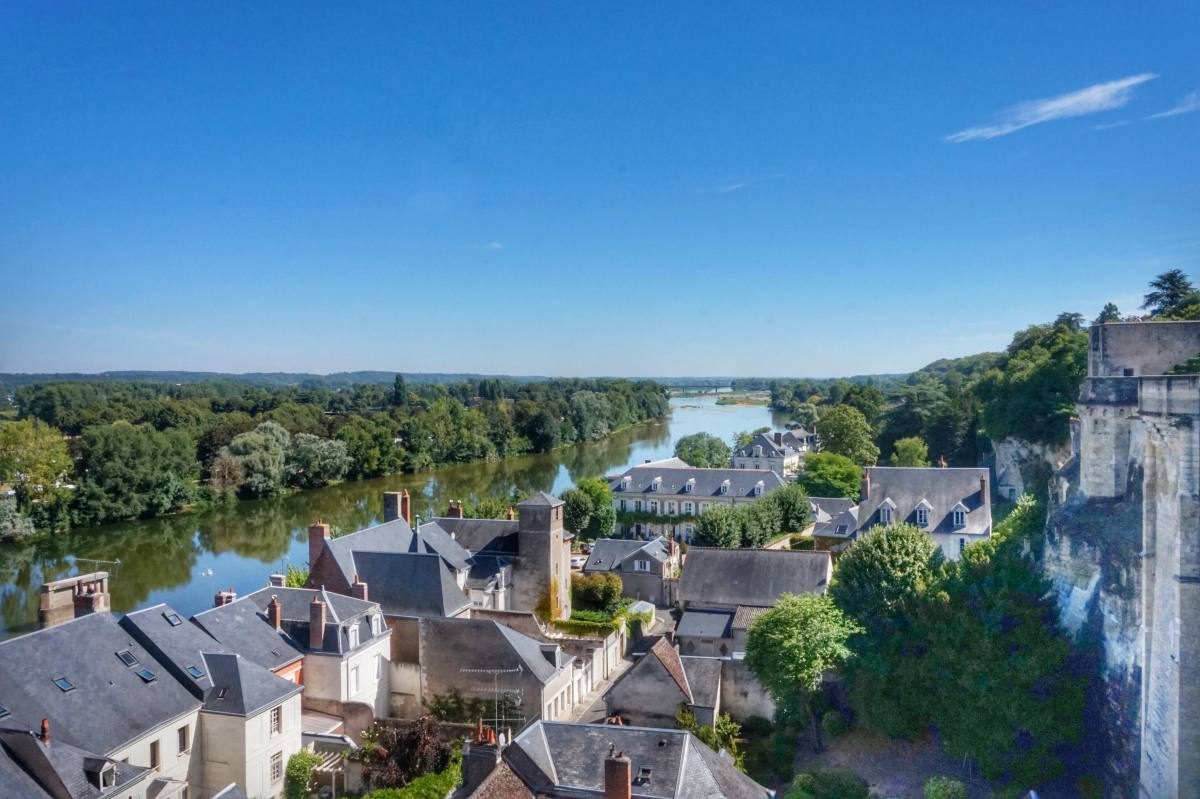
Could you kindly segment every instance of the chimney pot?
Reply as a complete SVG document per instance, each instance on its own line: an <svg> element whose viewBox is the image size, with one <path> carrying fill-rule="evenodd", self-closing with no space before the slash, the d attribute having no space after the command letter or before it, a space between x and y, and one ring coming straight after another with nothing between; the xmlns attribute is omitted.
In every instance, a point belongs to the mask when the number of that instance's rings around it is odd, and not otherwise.
<svg viewBox="0 0 1200 799"><path fill-rule="evenodd" d="M326 609L318 594L314 596L313 600L310 604L309 637L309 648L315 650L323 649Z"/></svg>
<svg viewBox="0 0 1200 799"><path fill-rule="evenodd" d="M360 579L359 575L355 573L354 582L351 587L351 591L353 596L364 601L368 601L368 585Z"/></svg>
<svg viewBox="0 0 1200 799"><path fill-rule="evenodd" d="M48 718L43 718L41 721L41 725L40 738L43 744L49 745L50 741L50 723Z"/></svg>
<svg viewBox="0 0 1200 799"><path fill-rule="evenodd" d="M516 512L514 508L510 506L506 512L506 520L512 521L516 519Z"/></svg>
<svg viewBox="0 0 1200 799"><path fill-rule="evenodd" d="M285 583L285 576L282 574L277 573L269 575L269 585L272 587L283 587Z"/></svg>
<svg viewBox="0 0 1200 799"><path fill-rule="evenodd" d="M451 518L463 518L463 506L461 500L450 500L448 509L447 516Z"/></svg>
<svg viewBox="0 0 1200 799"><path fill-rule="evenodd" d="M612 755L610 746L610 755L605 759L604 774L604 799L632 799L632 768L631 761L621 752Z"/></svg>
<svg viewBox="0 0 1200 799"><path fill-rule="evenodd" d="M394 521L401 518L404 514L402 496L401 492L383 492L384 508L384 522Z"/></svg>
<svg viewBox="0 0 1200 799"><path fill-rule="evenodd" d="M282 605L276 595L272 595L271 599L267 607L267 612L268 620L276 631L282 630Z"/></svg>

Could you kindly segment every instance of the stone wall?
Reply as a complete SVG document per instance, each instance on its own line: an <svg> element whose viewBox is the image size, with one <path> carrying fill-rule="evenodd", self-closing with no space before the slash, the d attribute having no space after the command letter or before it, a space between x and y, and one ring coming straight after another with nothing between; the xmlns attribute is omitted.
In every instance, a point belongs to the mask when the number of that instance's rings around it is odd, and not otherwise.
<svg viewBox="0 0 1200 799"><path fill-rule="evenodd" d="M769 719L774 718L775 704L764 686L749 670L744 660L725 659L722 663L720 697L720 710L738 721L744 721L752 716L759 716Z"/></svg>
<svg viewBox="0 0 1200 799"><path fill-rule="evenodd" d="M1200 353L1200 325L1194 322L1140 322L1136 323L1113 323L1093 326L1090 330L1089 359L1089 375L1095 377L1163 375L1173 367Z"/></svg>

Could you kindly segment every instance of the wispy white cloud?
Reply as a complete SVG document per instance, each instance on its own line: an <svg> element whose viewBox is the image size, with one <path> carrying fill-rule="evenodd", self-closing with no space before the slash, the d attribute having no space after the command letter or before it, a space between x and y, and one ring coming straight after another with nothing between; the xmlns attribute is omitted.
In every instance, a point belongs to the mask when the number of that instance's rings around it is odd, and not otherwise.
<svg viewBox="0 0 1200 799"><path fill-rule="evenodd" d="M735 192L745 188L752 184L748 182L744 181L736 181L721 186L716 189L716 193L725 194Z"/></svg>
<svg viewBox="0 0 1200 799"><path fill-rule="evenodd" d="M731 180L719 186L714 189L715 193L722 194L727 194L739 191L764 182L780 179L784 177L783 173L772 173L755 177L743 178Z"/></svg>
<svg viewBox="0 0 1200 799"><path fill-rule="evenodd" d="M1145 118L1146 120L1167 118L1200 111L1200 91L1194 91L1184 97L1173 107L1165 111L1149 115Z"/></svg>
<svg viewBox="0 0 1200 799"><path fill-rule="evenodd" d="M1071 92L1052 97L1022 102L1005 110L997 121L991 124L972 127L946 136L944 140L953 143L997 138L1034 125L1055 120L1082 116L1120 108L1128 103L1135 87L1158 76L1153 73L1142 73L1113 81L1096 84Z"/></svg>
<svg viewBox="0 0 1200 799"><path fill-rule="evenodd" d="M491 250L503 250L504 246L502 242L496 241L492 241L485 245L485 248Z"/></svg>

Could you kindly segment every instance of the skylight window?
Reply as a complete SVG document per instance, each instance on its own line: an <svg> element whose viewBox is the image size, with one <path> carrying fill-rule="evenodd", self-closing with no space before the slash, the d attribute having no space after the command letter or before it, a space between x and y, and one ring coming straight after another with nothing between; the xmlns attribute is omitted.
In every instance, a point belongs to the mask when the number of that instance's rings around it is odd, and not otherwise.
<svg viewBox="0 0 1200 799"><path fill-rule="evenodd" d="M195 679L199 679L204 676L204 672L200 668L195 665L190 665L185 668L188 674Z"/></svg>
<svg viewBox="0 0 1200 799"><path fill-rule="evenodd" d="M6 717L10 714L10 710L6 707L0 704L0 718Z"/></svg>
<svg viewBox="0 0 1200 799"><path fill-rule="evenodd" d="M116 653L117 656L125 666L132 667L139 664L139 659L128 650L123 650Z"/></svg>
<svg viewBox="0 0 1200 799"><path fill-rule="evenodd" d="M74 690L76 686L64 677L60 677L53 680L54 684L64 692L68 692Z"/></svg>
<svg viewBox="0 0 1200 799"><path fill-rule="evenodd" d="M163 615L166 621L172 626L179 626L183 623L181 618L176 612L164 612Z"/></svg>
<svg viewBox="0 0 1200 799"><path fill-rule="evenodd" d="M155 672L147 668L142 668L135 673L146 683L154 682L157 678Z"/></svg>
<svg viewBox="0 0 1200 799"><path fill-rule="evenodd" d="M217 689L217 694L216 698L219 700L222 700L226 698L228 691L228 687L221 687Z"/></svg>

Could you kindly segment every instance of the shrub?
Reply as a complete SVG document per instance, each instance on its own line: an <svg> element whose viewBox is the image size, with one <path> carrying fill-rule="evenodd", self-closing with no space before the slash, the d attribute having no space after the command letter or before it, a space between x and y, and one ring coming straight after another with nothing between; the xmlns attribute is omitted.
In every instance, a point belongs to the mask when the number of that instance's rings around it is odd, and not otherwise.
<svg viewBox="0 0 1200 799"><path fill-rule="evenodd" d="M810 536L798 534L793 534L789 540L789 545L792 550L815 550L816 546L816 540Z"/></svg>
<svg viewBox="0 0 1200 799"><path fill-rule="evenodd" d="M812 794L815 799L869 799L869 791L868 784L861 777L851 770L842 768L816 768L810 772L812 779Z"/></svg>
<svg viewBox="0 0 1200 799"><path fill-rule="evenodd" d="M925 784L923 790L924 799L968 799L968 793L966 785L960 780L945 776L936 776L929 779Z"/></svg>
<svg viewBox="0 0 1200 799"><path fill-rule="evenodd" d="M302 799L309 793L312 771L321 762L321 758L313 751L306 749L301 749L289 758L286 768L285 777L285 799Z"/></svg>
<svg viewBox="0 0 1200 799"><path fill-rule="evenodd" d="M836 710L830 710L824 714L821 720L821 727L824 734L830 738L835 738L845 733L849 728L849 723L844 714Z"/></svg>
<svg viewBox="0 0 1200 799"><path fill-rule="evenodd" d="M791 780L794 774L794 767L796 740L794 736L784 732L772 734L770 740L770 760L771 768L780 780L786 782Z"/></svg>
<svg viewBox="0 0 1200 799"><path fill-rule="evenodd" d="M611 613L616 607L621 597L623 586L620 575L610 572L600 572L592 574L572 574L572 604L586 610L597 610Z"/></svg>

